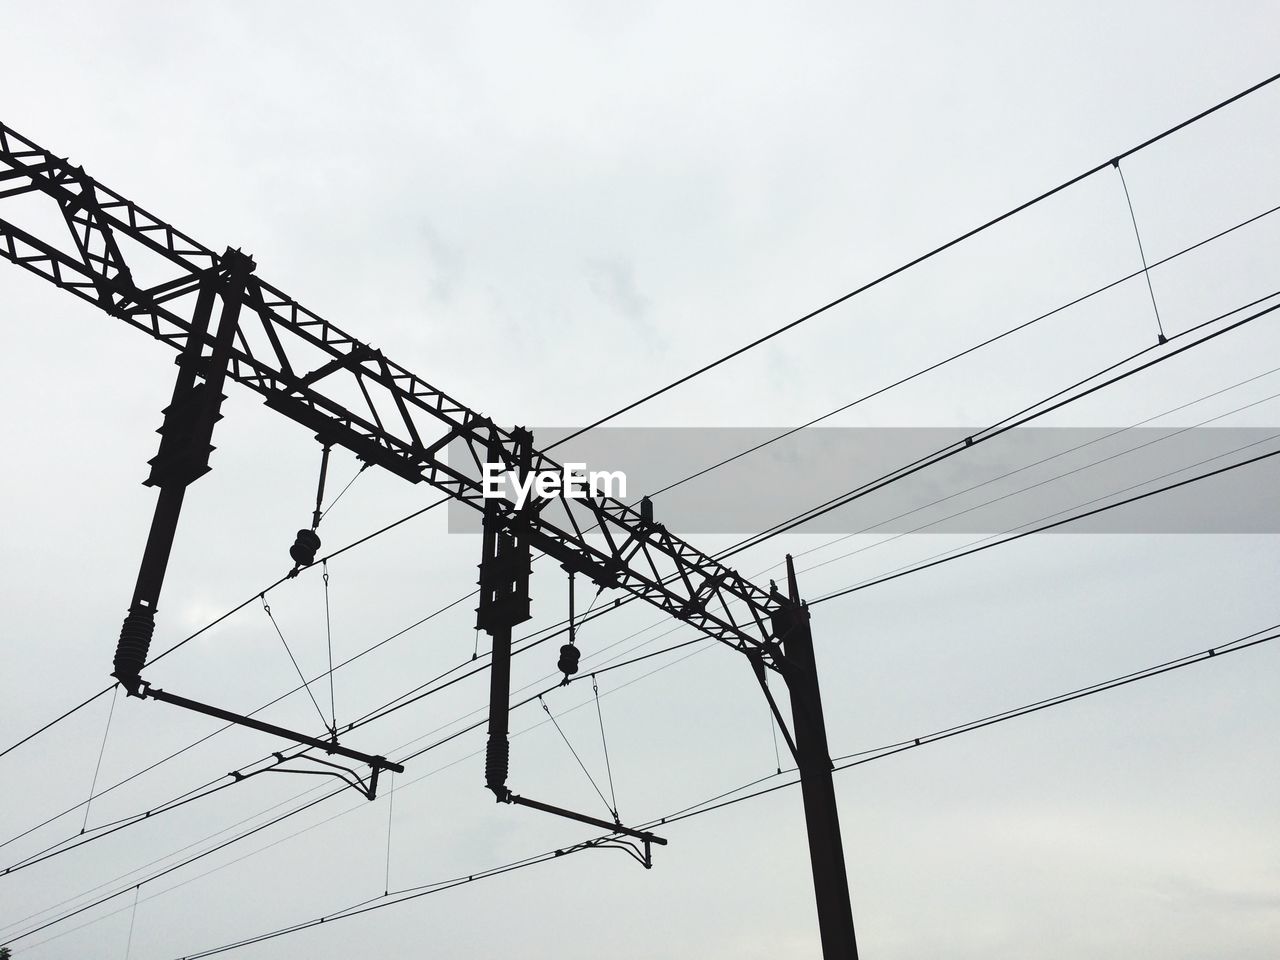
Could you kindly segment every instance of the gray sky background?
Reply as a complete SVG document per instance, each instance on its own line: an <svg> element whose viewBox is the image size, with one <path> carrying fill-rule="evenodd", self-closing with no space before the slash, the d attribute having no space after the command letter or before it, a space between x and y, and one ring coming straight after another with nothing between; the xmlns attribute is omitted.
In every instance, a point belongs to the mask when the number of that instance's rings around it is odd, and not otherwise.
<svg viewBox="0 0 1280 960"><path fill-rule="evenodd" d="M211 247L239 246L256 257L260 275L466 403L506 424L584 424L1275 72L1271 4L467 4L0 5L2 120ZM837 782L859 945L869 958L1271 958L1280 939L1280 766L1274 746L1279 649L1267 646L840 774ZM833 753L900 740L1224 642L1277 622L1275 535L1092 535L1035 538L815 608L815 633ZM169 351L15 267L0 268L0 376L5 636L0 743L7 744L104 685L155 498L142 484L174 370ZM617 853L593 851L239 951L240 956L809 957L819 949L799 794L792 789L671 827L650 872ZM1121 184L1110 171L626 417L626 426L790 427L1139 267ZM326 913L383 891L388 804L346 794L140 889L130 957L172 958ZM185 636L284 573L292 534L309 519L318 449L306 432L230 388L211 472L190 491L160 609L158 647ZM768 715L745 661L708 644L600 677L620 812L627 821L657 817L774 771ZM993 421L1155 340L1146 287L1139 280L831 421L830 426L965 426ZM1280 203L1280 89L1268 89L1124 163L1151 261ZM394 793L390 885L400 888L465 874L591 836L573 824L494 804L484 788L480 730L412 762ZM335 656L343 658L471 590L480 540L447 532L442 510L343 556L331 566ZM314 778L265 776L0 881L0 944L31 914L112 881L316 787ZM1054 415L1051 426L1126 426L1273 369L1280 333L1271 317ZM248 711L293 686L293 670L259 606L251 606L148 673L160 687ZM1269 218L1152 275L1170 334L1280 289L1280 226ZM85 798L108 711L103 700L1 762L0 841ZM470 602L399 638L336 677L338 720L351 719L472 655ZM235 730L93 803L89 826L137 812L279 748L274 740ZM98 785L110 785L215 727L155 703L117 702ZM513 714L513 788L589 811L600 802L536 706ZM124 957L130 895L14 945L17 958ZM432 492L369 470L320 528L330 548L425 504ZM353 734L356 748L388 753L484 704L483 675ZM810 571L801 588L813 597L975 538L917 534ZM325 665L321 582L312 573L270 594L273 610L309 676ZM582 630L586 664L692 636L635 604ZM603 770L588 683L548 698L592 770ZM1179 427L1263 399L1278 389L1270 375L1157 422ZM767 580L784 553L820 548L830 536L788 535L743 556L738 568ZM80 811L0 851L5 864L80 830ZM564 617L563 580L537 574L532 629ZM555 671L549 644L516 659L515 687ZM299 693L267 716L311 730L315 711ZM1222 419L1221 426L1275 427L1274 401ZM804 566L875 541L865 538L806 556ZM777 488L778 514L810 505ZM714 473L696 486L709 501L721 495ZM1275 470L1247 475L1274 490ZM733 538L697 537L708 552Z"/></svg>

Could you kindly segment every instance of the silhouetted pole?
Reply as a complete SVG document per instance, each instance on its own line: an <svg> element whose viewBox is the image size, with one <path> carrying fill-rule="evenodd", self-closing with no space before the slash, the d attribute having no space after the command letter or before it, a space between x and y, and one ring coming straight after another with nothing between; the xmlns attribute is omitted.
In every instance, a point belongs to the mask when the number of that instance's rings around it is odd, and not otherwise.
<svg viewBox="0 0 1280 960"><path fill-rule="evenodd" d="M221 414L222 392L233 347L246 282L255 267L251 257L230 248L222 256L220 271L205 278L200 285L192 325L180 359L171 401L165 412L159 452L151 461L151 473L145 483L160 489L128 614L123 622L112 672L131 696L139 696L142 685L140 672L147 660L155 626L155 615L187 487L209 470L212 431ZM222 297L222 309L209 354L203 353L217 298Z"/></svg>
<svg viewBox="0 0 1280 960"><path fill-rule="evenodd" d="M781 671L790 693L797 764L800 774L816 902L824 960L857 960L857 950L829 750L818 682L808 607L800 601L792 557L787 556L788 599L779 597L779 610L773 615L775 636L782 643Z"/></svg>
<svg viewBox="0 0 1280 960"><path fill-rule="evenodd" d="M489 499L485 505L476 628L488 633L492 640L489 724L485 769L486 783L498 802L506 802L510 796L507 781L509 770L509 718L510 672L513 627L530 619L529 577L531 560L526 518L519 513L507 517L499 500ZM521 427L512 431L516 441L512 464L504 462L501 442L495 437L491 442L489 460L507 467L515 466L520 478L527 476L531 469L532 434Z"/></svg>

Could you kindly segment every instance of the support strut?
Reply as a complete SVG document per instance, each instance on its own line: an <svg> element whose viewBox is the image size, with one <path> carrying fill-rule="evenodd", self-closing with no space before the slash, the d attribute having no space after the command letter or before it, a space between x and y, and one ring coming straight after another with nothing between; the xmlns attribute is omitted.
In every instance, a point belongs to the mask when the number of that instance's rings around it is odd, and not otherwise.
<svg viewBox="0 0 1280 960"><path fill-rule="evenodd" d="M606 829L617 835L632 837L642 842L644 854L639 858L647 870L652 867L652 859L650 853L650 845L655 844L663 846L667 845L667 840L648 831L639 830L567 809L527 798L508 792L504 802L524 806L564 818Z"/></svg>
<svg viewBox="0 0 1280 960"><path fill-rule="evenodd" d="M253 259L237 250L226 250L218 267L203 279L198 292L192 327L178 362L178 372L169 406L165 409L159 449L145 484L160 489L128 614L123 623L113 665L113 674L132 696L139 696L140 672L146 662L155 626L155 616L186 488L209 470L212 430L220 415L227 369L247 281L254 268ZM220 296L222 308L209 355L203 355L215 303Z"/></svg>

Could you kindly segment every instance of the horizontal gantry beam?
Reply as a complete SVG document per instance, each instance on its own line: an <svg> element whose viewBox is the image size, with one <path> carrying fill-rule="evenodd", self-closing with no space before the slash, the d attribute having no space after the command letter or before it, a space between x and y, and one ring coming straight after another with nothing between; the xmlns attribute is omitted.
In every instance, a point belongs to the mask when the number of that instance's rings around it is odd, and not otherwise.
<svg viewBox="0 0 1280 960"><path fill-rule="evenodd" d="M360 458L414 483L423 481L473 508L483 509L483 464L496 460L517 467L519 438L311 311L254 273L249 277L227 377L262 395L267 405L317 434L324 442L344 447ZM220 273L224 257L90 178L83 170L0 124L0 255L181 352L194 335L211 341L199 345L202 357L211 346L212 336L194 333L193 316L201 284ZM707 635L745 650L773 650L770 614L779 607L779 598L678 538L625 502L595 493L579 500L562 491L525 509L531 545L601 584L625 591L694 626ZM562 473L564 466L535 449L532 471ZM514 517L516 505L504 500L503 508Z"/></svg>

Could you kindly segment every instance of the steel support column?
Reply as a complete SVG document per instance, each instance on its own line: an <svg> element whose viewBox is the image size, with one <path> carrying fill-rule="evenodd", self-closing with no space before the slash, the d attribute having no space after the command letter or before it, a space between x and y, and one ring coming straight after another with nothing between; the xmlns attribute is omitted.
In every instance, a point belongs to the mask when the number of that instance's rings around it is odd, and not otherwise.
<svg viewBox="0 0 1280 960"><path fill-rule="evenodd" d="M780 605L773 615L775 636L783 648L776 660L790 693L796 761L799 769L820 932L824 960L854 960L858 957L830 756L818 681L808 606L800 601L792 557L787 557L788 597L775 596Z"/></svg>

